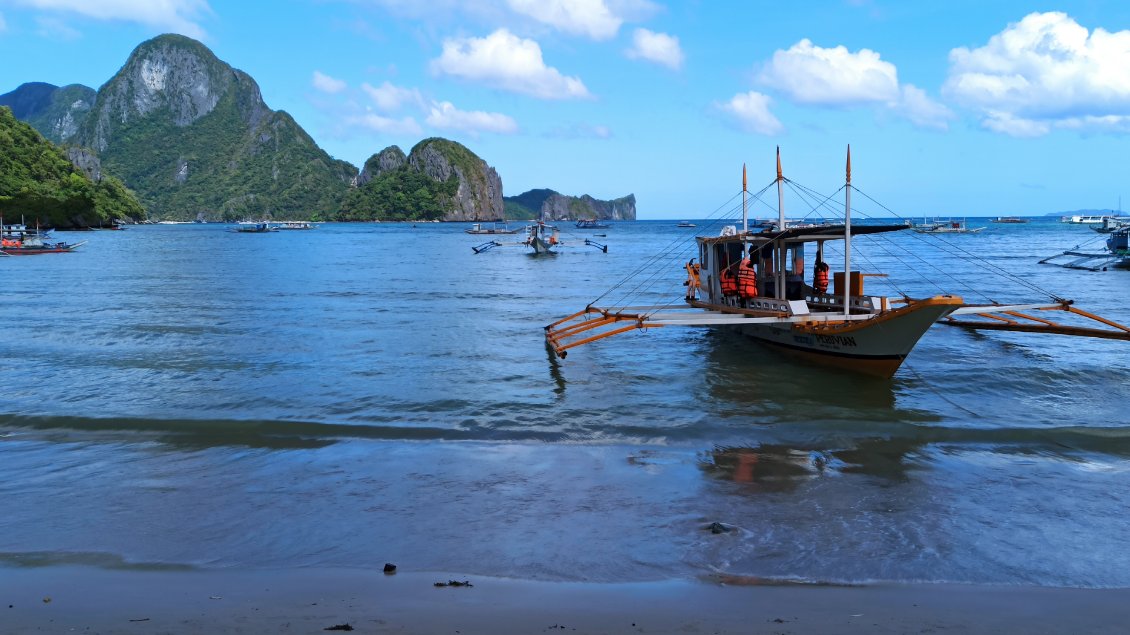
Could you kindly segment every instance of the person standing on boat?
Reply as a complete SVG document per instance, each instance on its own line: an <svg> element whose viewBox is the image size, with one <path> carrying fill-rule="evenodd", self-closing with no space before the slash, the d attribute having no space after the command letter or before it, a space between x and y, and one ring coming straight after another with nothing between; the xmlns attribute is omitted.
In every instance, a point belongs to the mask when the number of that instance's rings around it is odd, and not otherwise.
<svg viewBox="0 0 1130 635"><path fill-rule="evenodd" d="M743 306L749 307L749 300L757 297L757 278L755 270L750 258L744 258L739 262L737 273L737 290Z"/></svg>
<svg viewBox="0 0 1130 635"><path fill-rule="evenodd" d="M738 296L738 281L735 269L738 267L738 263L733 263L725 266L720 273L720 286L724 299L734 298Z"/></svg>
<svg viewBox="0 0 1130 635"><path fill-rule="evenodd" d="M825 294L829 285L829 265L825 262L818 259L814 267L813 290L819 294Z"/></svg>

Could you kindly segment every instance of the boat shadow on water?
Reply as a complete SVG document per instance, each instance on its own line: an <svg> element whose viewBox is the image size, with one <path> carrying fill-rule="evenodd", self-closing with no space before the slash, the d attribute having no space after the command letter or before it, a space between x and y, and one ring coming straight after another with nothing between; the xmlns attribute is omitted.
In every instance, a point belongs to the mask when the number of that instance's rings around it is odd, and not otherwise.
<svg viewBox="0 0 1130 635"><path fill-rule="evenodd" d="M798 418L809 421L825 418L838 419L845 416L864 419L934 421L938 418L915 411L897 411L897 395L898 381L874 377L812 363L733 331L710 330L703 333L704 361L703 374L710 398L746 415L752 415L766 423L784 423Z"/></svg>

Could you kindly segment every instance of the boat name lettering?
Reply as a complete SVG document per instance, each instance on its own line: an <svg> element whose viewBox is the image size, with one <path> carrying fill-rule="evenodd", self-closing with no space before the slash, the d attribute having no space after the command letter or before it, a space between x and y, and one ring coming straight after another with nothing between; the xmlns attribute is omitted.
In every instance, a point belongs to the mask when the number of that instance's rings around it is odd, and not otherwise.
<svg viewBox="0 0 1130 635"><path fill-rule="evenodd" d="M853 347L857 346L854 336L816 334L817 342L822 345L836 346Z"/></svg>

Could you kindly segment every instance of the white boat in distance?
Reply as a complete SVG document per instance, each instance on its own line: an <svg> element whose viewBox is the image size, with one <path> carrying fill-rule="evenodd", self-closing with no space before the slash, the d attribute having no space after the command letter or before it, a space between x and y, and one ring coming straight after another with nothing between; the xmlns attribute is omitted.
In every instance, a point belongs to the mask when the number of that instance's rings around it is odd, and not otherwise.
<svg viewBox="0 0 1130 635"><path fill-rule="evenodd" d="M918 233L940 234L957 233L977 233L985 229L984 227L968 228L964 219L960 221L947 220L924 221L924 223L912 226L913 230Z"/></svg>
<svg viewBox="0 0 1130 635"><path fill-rule="evenodd" d="M1101 224L1107 216L1105 215L1074 215L1070 216L1064 216L1060 218L1060 222L1074 224Z"/></svg>
<svg viewBox="0 0 1130 635"><path fill-rule="evenodd" d="M684 265L687 275L684 301L657 305L629 305L631 299L649 292L644 283L655 278L652 268L640 268L588 306L545 327L546 342L552 352L563 359L572 348L624 333L663 327L723 327L818 363L885 378L892 377L926 331L937 322L973 329L1001 330L1097 337L1130 341L1130 328L1077 309L1071 301L1049 294L1050 301L1015 304L968 304L958 295L944 294L924 298L871 296L864 293L864 276L887 276L853 270L852 243L854 236L883 234L909 229L907 224L853 226L851 218L851 164L848 150L843 223L789 227L785 223L782 188L786 185L811 192L783 177L778 149L776 180L753 197L758 200L775 182L778 194L779 228L750 230L746 208L747 186L743 167L742 227L726 226L719 236L696 236L698 255ZM1109 328L1081 326L1026 314L1035 311L1060 311L1078 316L1086 324L1098 323ZM619 304L598 307L595 303L616 289L624 289L636 276L647 276ZM825 243L836 240L843 249L842 271L831 272L832 263L824 261ZM805 281L805 247L815 245L815 263L811 285Z"/></svg>

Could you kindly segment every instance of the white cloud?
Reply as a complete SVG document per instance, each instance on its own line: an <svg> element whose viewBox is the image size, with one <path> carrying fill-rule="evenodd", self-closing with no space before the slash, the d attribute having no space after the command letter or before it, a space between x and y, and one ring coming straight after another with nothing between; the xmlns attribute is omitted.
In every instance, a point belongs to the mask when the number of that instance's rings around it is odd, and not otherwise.
<svg viewBox="0 0 1130 635"><path fill-rule="evenodd" d="M313 73L312 83L315 89L325 93L334 94L344 91L347 86L346 82L332 77L315 70Z"/></svg>
<svg viewBox="0 0 1130 635"><path fill-rule="evenodd" d="M957 48L950 51L950 71L942 91L945 96L981 114L983 127L1014 136L1041 136L1056 128L1097 131L1130 129L1130 31L1109 32L1100 28L1089 31L1063 12L1031 13L992 37L986 45L975 49Z"/></svg>
<svg viewBox="0 0 1130 635"><path fill-rule="evenodd" d="M787 50L777 50L758 76L760 83L778 91L787 99L797 104L840 108L864 106L881 107L919 127L946 130L954 115L946 106L930 99L924 91L910 84L900 85L896 65L881 59L879 53L866 48L853 53L843 46L828 48L817 46L807 39L803 39Z"/></svg>
<svg viewBox="0 0 1130 635"><path fill-rule="evenodd" d="M505 29L500 29L485 38L456 38L444 40L442 55L430 63L432 71L486 84L501 89L544 99L586 98L591 96L580 78L564 76L555 68L546 66L542 58L540 46L533 40L519 38Z"/></svg>
<svg viewBox="0 0 1130 635"><path fill-rule="evenodd" d="M200 19L212 12L207 0L98 0L97 2L89 0L9 0L12 4L61 13L74 13L90 18L102 20L135 22L197 38L203 38L205 33L198 23Z"/></svg>
<svg viewBox="0 0 1130 635"><path fill-rule="evenodd" d="M684 55L677 37L662 33L653 32L639 27L633 33L633 46L625 52L630 59L641 59L661 64L675 70L680 70L684 60Z"/></svg>
<svg viewBox="0 0 1130 635"><path fill-rule="evenodd" d="M569 34L585 36L595 40L606 40L614 37L623 21L612 12L603 0L507 0L511 9L520 14L525 15Z"/></svg>
<svg viewBox="0 0 1130 635"><path fill-rule="evenodd" d="M845 47L825 48L814 46L810 40L803 39L786 51L776 50L772 59L763 69L759 77L760 82L779 91L795 103L832 106L844 106L897 100L899 95L897 72L894 65L881 60L879 54L864 48L857 53L851 53Z"/></svg>
<svg viewBox="0 0 1130 635"><path fill-rule="evenodd" d="M948 122L956 117L954 113L946 106L930 99L922 89L910 84L904 84L901 89L900 98L898 102L888 104L889 108L898 115L908 120L913 124L920 127L944 130L948 129Z"/></svg>
<svg viewBox="0 0 1130 635"><path fill-rule="evenodd" d="M369 96L380 110L387 112L392 112L398 110L406 104L423 108L424 100L418 89L411 89L396 86L385 80L380 87L374 87L367 83L362 84L362 88Z"/></svg>
<svg viewBox="0 0 1130 635"><path fill-rule="evenodd" d="M377 132L387 134L418 135L422 133L420 125L411 117L404 117L400 119L396 119L370 112L364 114L347 116L344 120L347 125L365 128Z"/></svg>
<svg viewBox="0 0 1130 635"><path fill-rule="evenodd" d="M473 134L481 132L491 132L501 134L512 134L518 131L517 123L510 117L504 114L479 111L462 111L458 109L450 102L433 102L425 122L434 128L457 130Z"/></svg>
<svg viewBox="0 0 1130 635"><path fill-rule="evenodd" d="M718 108L732 116L741 128L747 131L768 136L775 135L783 132L783 125L769 110L770 98L766 95L753 91L737 94L728 102L724 104L715 104Z"/></svg>

